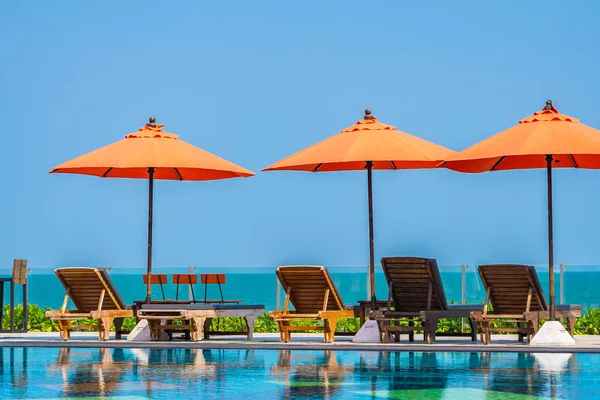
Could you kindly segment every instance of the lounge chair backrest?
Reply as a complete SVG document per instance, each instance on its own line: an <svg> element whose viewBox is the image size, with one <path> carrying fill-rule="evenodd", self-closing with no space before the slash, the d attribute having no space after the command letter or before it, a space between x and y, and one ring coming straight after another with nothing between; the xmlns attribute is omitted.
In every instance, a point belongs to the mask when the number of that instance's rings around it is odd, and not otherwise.
<svg viewBox="0 0 600 400"><path fill-rule="evenodd" d="M538 278L536 270L533 266L508 264L500 264L496 265L483 265L478 268L481 279L487 291L488 287L491 287L490 298L494 312L500 314L518 314L523 313L526 309L529 287L533 288L530 306L530 311L547 311L547 305L541 285Z"/></svg>
<svg viewBox="0 0 600 400"><path fill-rule="evenodd" d="M282 266L277 268L276 273L282 285L285 293L290 287L290 301L297 313L306 314L314 314L323 310L325 291L330 290L327 306L327 310L333 311L344 310L344 305L341 297L326 267L318 266Z"/></svg>
<svg viewBox="0 0 600 400"><path fill-rule="evenodd" d="M395 311L408 312L418 312L427 310L429 287L431 282L432 292L430 311L447 310L447 303L445 294L436 260L416 257L385 257L380 260L388 285L392 282L392 301Z"/></svg>
<svg viewBox="0 0 600 400"><path fill-rule="evenodd" d="M102 310L125 310L126 306L113 283L106 269L102 268L76 267L55 269L55 273L65 289L69 292L69 296L78 312L86 313L98 310L98 303L100 299L101 291L105 290L104 301L103 299Z"/></svg>

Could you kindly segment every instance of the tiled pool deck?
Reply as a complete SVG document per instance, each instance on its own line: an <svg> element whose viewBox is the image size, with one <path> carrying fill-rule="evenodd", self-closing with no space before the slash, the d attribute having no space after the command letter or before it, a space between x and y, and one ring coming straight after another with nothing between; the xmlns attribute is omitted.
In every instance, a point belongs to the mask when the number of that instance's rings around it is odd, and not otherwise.
<svg viewBox="0 0 600 400"><path fill-rule="evenodd" d="M280 350L285 349L308 350L357 350L433 352L513 352L534 353L549 352L580 353L600 353L600 336L576 336L576 345L568 347L537 347L531 346L526 343L518 343L516 335L492 335L492 344L484 345L479 342L472 342L468 337L438 337L435 344L429 345L423 344L422 335L416 335L413 343L408 342L407 336L401 336L401 343L353 343L350 336L336 336L335 343L324 343L322 334L304 334L300 333L293 335L291 342L285 343L279 342L279 334L255 333L253 341L247 341L245 336L213 336L208 340L196 342L175 339L171 341L160 341L156 342L117 340L111 334L111 339L103 342L98 340L97 334L89 333L72 333L71 340L64 342L60 340L57 332L43 333L39 332L31 333L8 333L0 334L0 347L63 347L86 348L186 348L221 349L273 349Z"/></svg>

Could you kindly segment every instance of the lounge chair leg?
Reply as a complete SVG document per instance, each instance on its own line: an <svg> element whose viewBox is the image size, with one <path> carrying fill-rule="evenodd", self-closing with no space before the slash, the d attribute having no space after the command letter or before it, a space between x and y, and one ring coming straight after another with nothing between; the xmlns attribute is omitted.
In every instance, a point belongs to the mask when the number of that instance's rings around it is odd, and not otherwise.
<svg viewBox="0 0 600 400"><path fill-rule="evenodd" d="M122 327L124 320L124 318L115 318L113 324L114 322L115 328L115 338L118 340L122 339Z"/></svg>
<svg viewBox="0 0 600 400"><path fill-rule="evenodd" d="M113 317L105 317L100 319L99 335L99 339L103 341L105 341L109 339L110 333L110 329L112 325L113 321Z"/></svg>
<svg viewBox="0 0 600 400"><path fill-rule="evenodd" d="M202 335L204 327L204 323L206 319L205 317L197 317L191 319L191 336L192 340L196 342L202 339Z"/></svg>
<svg viewBox="0 0 600 400"><path fill-rule="evenodd" d="M154 320L148 320L148 322L150 333L150 340L153 341L158 341L160 336L160 321Z"/></svg>
<svg viewBox="0 0 600 400"><path fill-rule="evenodd" d="M66 320L57 320L57 322L60 332L60 336L61 340L66 341L70 339L70 331L68 328L71 326L70 321Z"/></svg>
<svg viewBox="0 0 600 400"><path fill-rule="evenodd" d="M532 317L532 319L528 321L530 326L533 330L534 335L539 329L539 318L535 317Z"/></svg>
<svg viewBox="0 0 600 400"><path fill-rule="evenodd" d="M483 344L487 345L489 343L490 335L489 337L489 332L488 330L490 326L489 327L489 322L486 322L482 321L481 324L481 340Z"/></svg>
<svg viewBox="0 0 600 400"><path fill-rule="evenodd" d="M279 332L280 337L280 341L283 341L284 335L283 325L281 321L277 321L278 332Z"/></svg>
<svg viewBox="0 0 600 400"><path fill-rule="evenodd" d="M384 321L378 321L380 333L380 338L382 343L388 343L390 338L389 336L389 332L388 328L389 324L388 324Z"/></svg>
<svg viewBox="0 0 600 400"><path fill-rule="evenodd" d="M253 340L253 331L255 323L256 317L245 317L246 322L248 329L247 339L249 340Z"/></svg>
<svg viewBox="0 0 600 400"><path fill-rule="evenodd" d="M329 343L334 341L335 330L337 325L337 318L328 318L324 321L325 325L325 342Z"/></svg>
<svg viewBox="0 0 600 400"><path fill-rule="evenodd" d="M576 321L576 317L568 317L567 320L568 330L571 336L574 336L574 329Z"/></svg>
<svg viewBox="0 0 600 400"><path fill-rule="evenodd" d="M278 325L278 328L280 336L280 341L286 342L287 335L286 334L287 331L286 326L287 321L277 321Z"/></svg>
<svg viewBox="0 0 600 400"><path fill-rule="evenodd" d="M278 321L279 328L280 334L280 341L282 341L286 343L290 341L291 339L291 334L288 328L290 325L290 321L286 320L282 320L284 321Z"/></svg>
<svg viewBox="0 0 600 400"><path fill-rule="evenodd" d="M383 321L382 320L380 329L382 333L383 337L382 338L382 342L387 343L391 342L392 334L390 327L391 327L391 322L389 321Z"/></svg>
<svg viewBox="0 0 600 400"><path fill-rule="evenodd" d="M424 335L425 343L430 344L436 343L435 342L435 333L437 329L437 319L433 318L432 320L431 318L422 322L424 329Z"/></svg>
<svg viewBox="0 0 600 400"><path fill-rule="evenodd" d="M473 319L469 318L469 322L471 329L471 338L473 342L476 342L477 340L477 323Z"/></svg>
<svg viewBox="0 0 600 400"><path fill-rule="evenodd" d="M424 320L423 322L422 320L423 332L423 339L425 344L431 344L430 329L430 321L428 320Z"/></svg>
<svg viewBox="0 0 600 400"><path fill-rule="evenodd" d="M385 330L384 332L383 330L383 336L382 340L384 343L388 343L391 342L391 338L392 334L389 330Z"/></svg>
<svg viewBox="0 0 600 400"><path fill-rule="evenodd" d="M424 332L424 342L427 344L433 344L435 341L432 336L432 335L431 331L428 330Z"/></svg>
<svg viewBox="0 0 600 400"><path fill-rule="evenodd" d="M522 322L517 322L517 326L520 330L518 334L518 342L523 342L525 334L528 333L528 325L526 325Z"/></svg>
<svg viewBox="0 0 600 400"><path fill-rule="evenodd" d="M210 338L210 328L212 324L212 318L206 318L206 321L205 319L203 327L204 335L204 339L206 340Z"/></svg>
<svg viewBox="0 0 600 400"><path fill-rule="evenodd" d="M60 331L60 337L62 341L66 341L70 339L70 331L65 329Z"/></svg>
<svg viewBox="0 0 600 400"><path fill-rule="evenodd" d="M291 330L287 329L289 328L289 325L287 325L286 328L285 336L285 340L284 340L286 343L290 341L291 341Z"/></svg>

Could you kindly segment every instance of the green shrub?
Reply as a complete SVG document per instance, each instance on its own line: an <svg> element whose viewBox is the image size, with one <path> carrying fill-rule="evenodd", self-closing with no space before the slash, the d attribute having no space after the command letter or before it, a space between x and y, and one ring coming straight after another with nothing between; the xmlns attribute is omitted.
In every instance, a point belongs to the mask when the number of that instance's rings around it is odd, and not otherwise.
<svg viewBox="0 0 600 400"><path fill-rule="evenodd" d="M594 309L589 309L579 318L576 321L574 332L579 335L596 335L600 334L600 309L596 308Z"/></svg>
<svg viewBox="0 0 600 400"><path fill-rule="evenodd" d="M49 320L44 313L51 308L42 309L38 306L34 304L30 304L28 307L28 325L27 327L28 331L39 332L45 332L58 331L58 326L55 321ZM14 310L14 327L19 330L23 328L23 321L24 317L23 312L23 306L19 303ZM2 329L10 330L10 309L9 305L5 305L3 310Z"/></svg>

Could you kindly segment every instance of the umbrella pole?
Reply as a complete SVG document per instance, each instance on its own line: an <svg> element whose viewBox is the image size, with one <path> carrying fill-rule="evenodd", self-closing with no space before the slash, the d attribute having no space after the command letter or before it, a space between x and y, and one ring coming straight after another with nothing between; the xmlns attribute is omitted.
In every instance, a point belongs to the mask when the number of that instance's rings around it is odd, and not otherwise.
<svg viewBox="0 0 600 400"><path fill-rule="evenodd" d="M147 267L147 290L146 303L151 303L152 267L152 240L153 236L152 232L153 222L153 188L154 174L155 170L151 167L148 168L149 182L149 195L148 218L148 244Z"/></svg>
<svg viewBox="0 0 600 400"><path fill-rule="evenodd" d="M553 204L552 195L552 169L553 155L546 155L547 168L548 212L548 246L549 268L549 284L550 306L550 319L551 321L555 319L555 306L554 283L554 265L553 242L553 221L552 208Z"/></svg>
<svg viewBox="0 0 600 400"><path fill-rule="evenodd" d="M375 311L376 307L375 282L374 261L374 239L373 216L373 206L372 183L372 170L373 162L369 160L366 164L368 183L368 197L369 219L369 238L370 252L369 275L370 285L371 305L371 309Z"/></svg>

